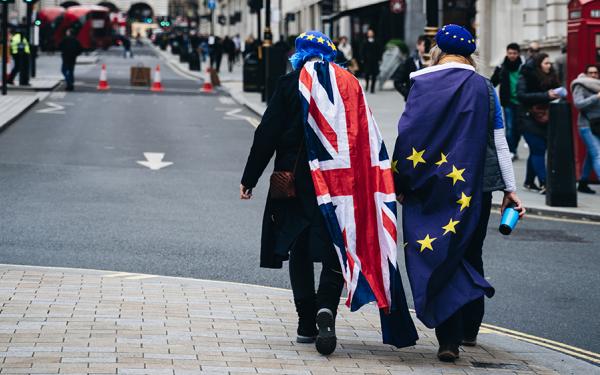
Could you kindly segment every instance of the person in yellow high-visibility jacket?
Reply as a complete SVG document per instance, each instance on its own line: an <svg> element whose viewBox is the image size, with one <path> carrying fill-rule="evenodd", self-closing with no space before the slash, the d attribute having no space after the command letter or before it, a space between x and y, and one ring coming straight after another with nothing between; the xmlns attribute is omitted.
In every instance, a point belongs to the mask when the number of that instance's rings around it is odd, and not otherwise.
<svg viewBox="0 0 600 375"><path fill-rule="evenodd" d="M19 72L22 64L27 63L24 60L29 58L30 51L30 47L26 37L19 31L16 31L12 36L10 40L10 50L11 56L14 62L13 67L8 77L8 84L14 84L14 80L16 76Z"/></svg>

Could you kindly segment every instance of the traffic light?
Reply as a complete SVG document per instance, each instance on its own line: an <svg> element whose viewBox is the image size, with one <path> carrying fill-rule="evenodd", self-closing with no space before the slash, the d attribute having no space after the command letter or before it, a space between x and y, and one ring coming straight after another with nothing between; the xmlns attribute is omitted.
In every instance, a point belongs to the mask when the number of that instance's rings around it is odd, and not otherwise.
<svg viewBox="0 0 600 375"><path fill-rule="evenodd" d="M30 4L34 4L38 2L40 0L22 0L25 2L23 3Z"/></svg>
<svg viewBox="0 0 600 375"><path fill-rule="evenodd" d="M41 26L42 22L41 20L37 19L36 21L35 19L34 25L37 26Z"/></svg>
<svg viewBox="0 0 600 375"><path fill-rule="evenodd" d="M149 18L149 17L145 19L145 21L147 24L151 24L152 22L152 18Z"/></svg>
<svg viewBox="0 0 600 375"><path fill-rule="evenodd" d="M162 20L164 21L160 21L159 25L162 27L168 27L172 24L167 20Z"/></svg>

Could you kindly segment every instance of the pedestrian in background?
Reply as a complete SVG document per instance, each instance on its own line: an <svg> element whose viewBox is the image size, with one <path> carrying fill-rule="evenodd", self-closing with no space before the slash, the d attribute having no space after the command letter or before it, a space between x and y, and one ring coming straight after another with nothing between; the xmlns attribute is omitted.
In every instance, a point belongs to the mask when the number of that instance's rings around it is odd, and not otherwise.
<svg viewBox="0 0 600 375"><path fill-rule="evenodd" d="M506 136L508 144L513 160L518 159L518 146L521 136L519 121L520 119L520 105L517 96L517 87L521 66L523 62L520 55L520 46L516 43L510 43L506 49L506 55L503 62L495 68L494 72L490 80L494 86L500 85L500 101L503 108L506 131Z"/></svg>
<svg viewBox="0 0 600 375"><path fill-rule="evenodd" d="M378 42L375 38L375 33L372 29L368 29L366 36L366 40L363 42L360 55L361 59L361 70L366 81L365 91L369 91L369 86L371 94L375 92L375 84L377 76L379 72L379 65L382 52L381 48Z"/></svg>
<svg viewBox="0 0 600 375"><path fill-rule="evenodd" d="M529 190L539 191L543 195L546 191L546 173L545 156L547 148L547 129L549 121L549 103L553 100L557 99L566 94L564 88L560 88L558 77L546 53L538 53L532 59L532 65L526 69L522 68L517 87L517 95L519 102L523 105L525 114L522 118L523 135L529 147L530 152L527 163L526 181L523 186ZM539 186L535 184L535 176L538 180Z"/></svg>
<svg viewBox="0 0 600 375"><path fill-rule="evenodd" d="M224 52L227 54L228 68L228 72L232 72L235 61L236 47L234 41L228 36L226 36L223 41L223 48Z"/></svg>
<svg viewBox="0 0 600 375"><path fill-rule="evenodd" d="M405 102L408 98L411 82L410 78L410 74L426 67L425 56L429 51L431 47L431 41L426 35L420 35L417 40L415 50L394 73L394 86L399 93L404 96Z"/></svg>
<svg viewBox="0 0 600 375"><path fill-rule="evenodd" d="M8 84L14 84L14 79L20 72L23 66L28 67L28 60L30 52L30 47L27 39L20 30L16 30L13 34L10 39L10 49L11 57L13 61L13 67L7 78Z"/></svg>
<svg viewBox="0 0 600 375"><path fill-rule="evenodd" d="M125 59L129 57L133 59L133 55L131 47L131 41L128 36L124 35L122 36L123 52L123 56Z"/></svg>
<svg viewBox="0 0 600 375"><path fill-rule="evenodd" d="M439 343L438 358L442 361L453 361L459 358L459 346L476 346L479 329L484 315L484 296L492 297L495 291L484 277L482 249L487 232L493 191L505 191L501 207L502 212L510 204L514 204L522 217L525 212L517 195L513 168L504 132L500 103L490 82L475 71L475 64L471 55L476 49L475 40L468 30L456 25L446 25L439 30L436 36L437 45L431 49L432 66L412 73L413 85L404 111L398 125L398 135L394 152L396 194L402 205L406 264L417 316L427 327L434 328Z"/></svg>
<svg viewBox="0 0 600 375"><path fill-rule="evenodd" d="M257 54L258 52L258 41L256 41L252 35L249 35L245 41L244 46L243 55L244 59L247 55L252 54Z"/></svg>
<svg viewBox="0 0 600 375"><path fill-rule="evenodd" d="M220 72L220 68L222 60L223 52L223 44L220 38L214 36L210 36L208 44L209 44L209 50L210 64L211 68L215 70L218 74Z"/></svg>
<svg viewBox="0 0 600 375"><path fill-rule="evenodd" d="M596 172L596 176L600 177L600 80L599 69L597 65L588 65L585 70L585 73L580 74L571 84L574 105L579 110L578 121L579 132L587 148L587 152L582 171L578 187L578 192L593 194L596 192L588 186L589 179L592 169Z"/></svg>
<svg viewBox="0 0 600 375"><path fill-rule="evenodd" d="M73 30L69 28L59 46L61 52L62 62L61 70L66 82L66 91L74 91L74 68L75 70L77 56L81 53L82 48L78 40L73 35Z"/></svg>
<svg viewBox="0 0 600 375"><path fill-rule="evenodd" d="M353 54L352 47L348 40L349 39L345 36L341 36L339 39L339 43L337 44L337 48L339 52L343 55L343 58L347 61L351 61L353 58Z"/></svg>
<svg viewBox="0 0 600 375"><path fill-rule="evenodd" d="M233 37L233 41L235 45L235 61L238 62L240 57L241 49L241 39L239 34L237 34Z"/></svg>

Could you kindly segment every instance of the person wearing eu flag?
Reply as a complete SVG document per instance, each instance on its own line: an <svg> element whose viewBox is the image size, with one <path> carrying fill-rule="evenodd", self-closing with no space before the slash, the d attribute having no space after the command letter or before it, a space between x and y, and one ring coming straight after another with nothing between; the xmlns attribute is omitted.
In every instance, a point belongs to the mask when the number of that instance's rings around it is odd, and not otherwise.
<svg viewBox="0 0 600 375"><path fill-rule="evenodd" d="M336 349L335 320L344 282L347 288L346 305L354 312L370 302L376 302L380 312L383 342L399 347L414 346L418 336L409 312L397 262L397 235L396 200L391 162L359 81L347 70L334 63L338 49L328 36L318 31L308 31L299 35L295 40L296 53L289 58L295 70L281 78L256 131L240 187L240 199L250 199L254 188L271 159L275 155L274 169L264 214L261 247L261 267L281 268L283 261L289 260L290 280L298 317L297 342L314 343L318 353L330 355ZM313 261L321 261L322 267L318 288L315 292Z"/></svg>
<svg viewBox="0 0 600 375"><path fill-rule="evenodd" d="M403 207L403 225L406 264L417 316L427 327L435 329L439 345L438 358L443 361L454 361L459 357L459 345L474 346L484 313L484 296L493 297L494 289L484 277L482 250L491 208L492 191L505 191L501 211L513 203L522 216L525 212L517 195L510 154L504 133L500 103L491 83L475 71L475 65L471 55L476 49L475 38L465 29L456 25L446 25L439 30L436 36L437 45L432 50L432 66L411 74L412 86L404 112L399 122L393 161L396 192Z"/></svg>

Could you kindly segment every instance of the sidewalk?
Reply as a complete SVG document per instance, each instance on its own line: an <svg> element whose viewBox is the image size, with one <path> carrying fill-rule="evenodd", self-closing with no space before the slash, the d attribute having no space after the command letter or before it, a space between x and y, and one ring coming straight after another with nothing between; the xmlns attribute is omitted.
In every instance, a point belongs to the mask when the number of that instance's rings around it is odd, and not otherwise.
<svg viewBox="0 0 600 375"><path fill-rule="evenodd" d="M586 194L578 194L578 207L551 207L546 205L544 195L524 190L522 186L525 178L526 160L528 153L525 142L521 141L519 151L520 159L514 162L518 193L529 211L529 215L538 215L576 219L600 222L600 186L591 186L599 193L594 195ZM382 91L378 91L374 94L367 93L367 98L384 138L389 152L393 150L397 133L397 124L405 105L404 99L395 91L391 82L387 82ZM246 106L260 116L264 113L266 106L262 101L260 93L244 93L242 89L242 83L240 79L242 75L241 66L237 65L233 73L222 73L221 78L224 87L236 101ZM496 192L493 199L493 203L497 208L501 204L502 193Z"/></svg>
<svg viewBox="0 0 600 375"><path fill-rule="evenodd" d="M337 319L338 349L329 357L320 356L311 344L295 343L296 316L291 291L250 285L107 271L0 265L0 285L2 304L0 312L0 353L2 374L172 374L231 374L244 373L311 374L351 373L376 374L555 374L559 373L588 374L600 373L600 368L541 347L512 339L486 329L480 335L480 346L461 350L460 360L453 364L440 363L436 358L437 345L433 332L418 324L420 339L416 346L399 350L381 343L378 311L372 306L366 306L358 312L352 313L342 305Z"/></svg>
<svg viewBox="0 0 600 375"><path fill-rule="evenodd" d="M20 116L39 101L39 96L31 94L18 94L10 93L5 96L0 96L0 133Z"/></svg>

